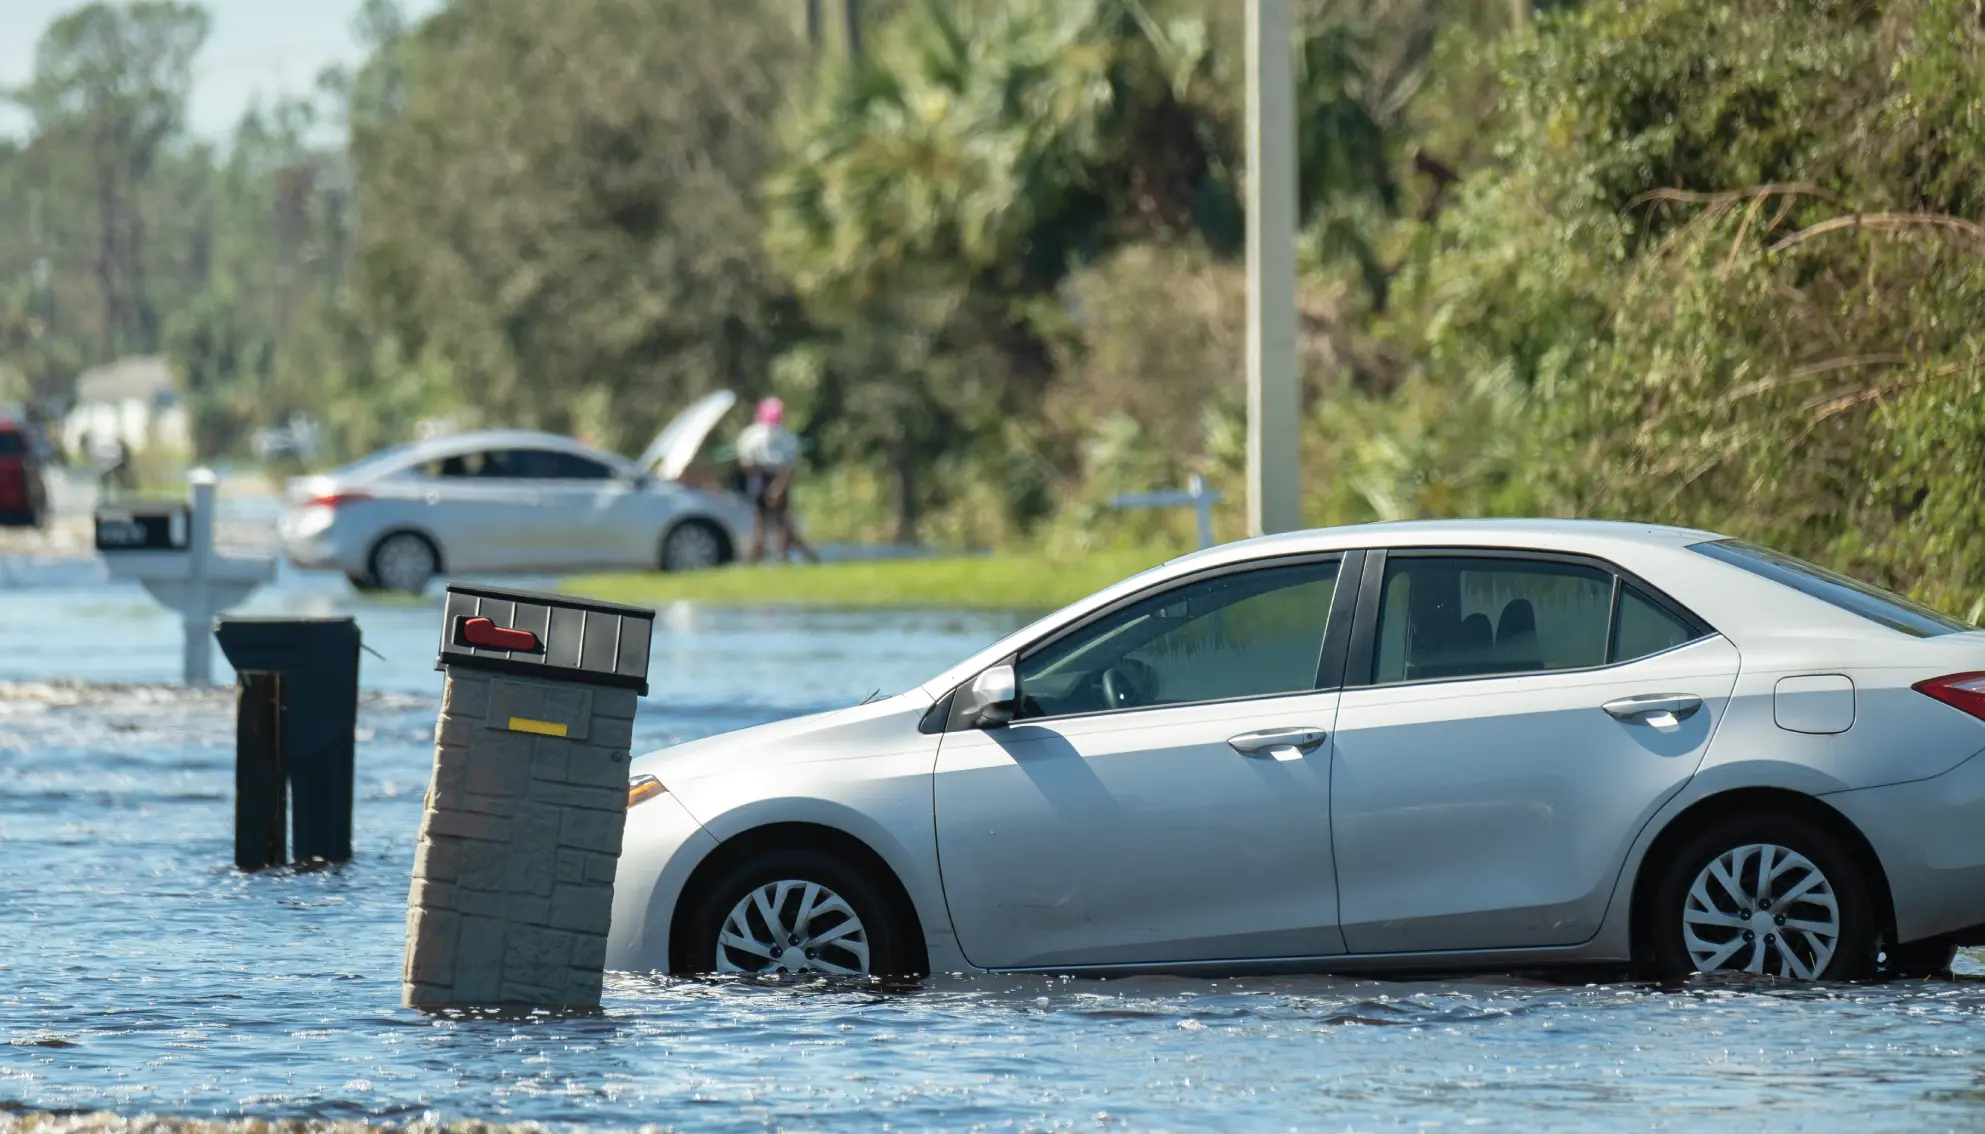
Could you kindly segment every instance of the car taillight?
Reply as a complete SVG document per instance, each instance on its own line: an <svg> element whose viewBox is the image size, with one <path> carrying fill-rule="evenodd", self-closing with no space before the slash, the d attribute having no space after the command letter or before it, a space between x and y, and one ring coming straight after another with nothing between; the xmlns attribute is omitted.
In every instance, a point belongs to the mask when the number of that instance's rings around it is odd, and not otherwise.
<svg viewBox="0 0 1985 1134"><path fill-rule="evenodd" d="M1912 686L1915 690L1960 710L1976 718L1985 720L1985 672L1974 671L1943 676L1924 680Z"/></svg>
<svg viewBox="0 0 1985 1134"><path fill-rule="evenodd" d="M305 507L326 507L334 509L344 505L373 499L369 494L361 492L340 492L317 496L307 501Z"/></svg>

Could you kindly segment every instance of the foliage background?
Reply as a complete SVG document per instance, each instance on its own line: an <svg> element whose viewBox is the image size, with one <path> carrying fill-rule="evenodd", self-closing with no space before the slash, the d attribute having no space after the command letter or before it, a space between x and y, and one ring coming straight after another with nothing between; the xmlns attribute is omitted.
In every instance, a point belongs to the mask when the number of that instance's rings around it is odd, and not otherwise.
<svg viewBox="0 0 1985 1134"><path fill-rule="evenodd" d="M22 102L34 130L0 146L0 385L57 404L78 367L129 352L165 352L197 401L204 450L236 450L252 428L306 410L327 423L342 456L402 438L427 415L563 429L632 452L688 397L718 385L787 397L813 448L800 500L817 535L1069 551L1185 540L1188 517L1110 511L1109 496L1204 474L1227 492L1219 533L1242 535L1241 6L1228 0L873 0L860 6L860 50L807 43L799 0L568 0L554 22L531 0L455 0L414 26L379 0L362 17L371 58L308 97L257 109L224 146L190 141L179 124L205 17L192 3L89 4L49 29ZM1985 276L1985 9L1976 0L1301 0L1298 55L1305 506L1315 523L1472 514L1597 515L1695 524L1761 539L1974 616L1980 613Z"/></svg>

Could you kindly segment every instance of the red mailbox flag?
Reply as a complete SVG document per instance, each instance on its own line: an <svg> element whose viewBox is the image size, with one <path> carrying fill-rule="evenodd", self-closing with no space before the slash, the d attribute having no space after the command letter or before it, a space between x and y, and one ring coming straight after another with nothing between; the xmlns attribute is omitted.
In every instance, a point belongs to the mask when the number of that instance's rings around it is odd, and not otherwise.
<svg viewBox="0 0 1985 1134"><path fill-rule="evenodd" d="M530 631L498 627L489 618L477 617L464 620L461 629L462 641L473 647L510 651L536 651L539 647L538 637Z"/></svg>

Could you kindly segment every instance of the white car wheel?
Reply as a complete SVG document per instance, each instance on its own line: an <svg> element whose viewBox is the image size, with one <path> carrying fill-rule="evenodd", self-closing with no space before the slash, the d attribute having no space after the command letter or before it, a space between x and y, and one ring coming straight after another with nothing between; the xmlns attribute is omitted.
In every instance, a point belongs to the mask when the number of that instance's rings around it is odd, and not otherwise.
<svg viewBox="0 0 1985 1134"><path fill-rule="evenodd" d="M439 569L438 556L432 544L423 536L410 532L400 532L386 537L375 548L372 555L372 576L383 588L421 594Z"/></svg>
<svg viewBox="0 0 1985 1134"><path fill-rule="evenodd" d="M736 902L720 928L715 948L715 970L722 973L822 973L846 976L867 976L871 970L867 929L850 903L819 882L785 879L755 887Z"/></svg>
<svg viewBox="0 0 1985 1134"><path fill-rule="evenodd" d="M662 569L670 572L706 569L721 565L725 559L725 543L720 533L708 522L701 520L688 520L678 524L668 532L663 542L660 559Z"/></svg>
<svg viewBox="0 0 1985 1134"><path fill-rule="evenodd" d="M1839 944L1842 930L1839 903L1831 883L1815 863L1792 849L1769 844L1751 844L1730 849L1701 869L1690 889L1682 916L1686 948L1698 971L1734 970L1812 980L1827 969Z"/></svg>
<svg viewBox="0 0 1985 1134"><path fill-rule="evenodd" d="M1656 978L1673 981L1697 972L1737 972L1802 980L1860 979L1872 973L1881 930L1876 893L1845 835L1809 818L1785 813L1745 813L1726 816L1692 835L1660 868L1663 876L1654 891L1643 965Z"/></svg>

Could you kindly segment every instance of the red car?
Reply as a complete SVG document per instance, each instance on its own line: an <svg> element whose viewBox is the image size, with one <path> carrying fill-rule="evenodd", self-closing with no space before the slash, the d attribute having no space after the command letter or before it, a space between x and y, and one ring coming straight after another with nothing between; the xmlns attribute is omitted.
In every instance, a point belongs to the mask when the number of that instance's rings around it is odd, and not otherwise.
<svg viewBox="0 0 1985 1134"><path fill-rule="evenodd" d="M46 490L30 426L18 419L0 417L0 525L40 527L47 514Z"/></svg>

